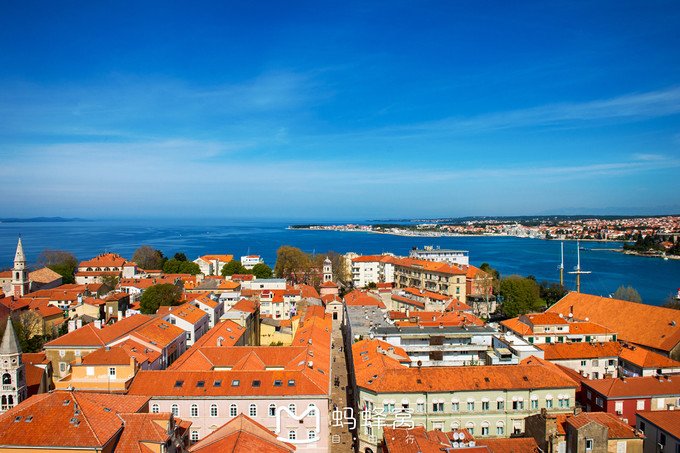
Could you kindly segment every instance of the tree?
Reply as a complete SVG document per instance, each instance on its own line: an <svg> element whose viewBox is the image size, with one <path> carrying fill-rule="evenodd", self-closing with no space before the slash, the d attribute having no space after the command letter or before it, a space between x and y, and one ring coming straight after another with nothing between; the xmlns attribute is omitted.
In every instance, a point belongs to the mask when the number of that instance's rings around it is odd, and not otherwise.
<svg viewBox="0 0 680 453"><path fill-rule="evenodd" d="M200 273L200 267L196 263L188 261L182 261L174 258L165 262L163 266L163 272L167 274L188 274L195 275Z"/></svg>
<svg viewBox="0 0 680 453"><path fill-rule="evenodd" d="M642 303L642 299L640 295L637 290L636 290L631 286L624 286L622 285L613 293L612 297L615 299L624 300L638 303Z"/></svg>
<svg viewBox="0 0 680 453"><path fill-rule="evenodd" d="M290 246L281 246L277 251L277 259L274 270L275 275L280 278L285 278L291 280L296 283L300 282L304 279L310 268L310 260L308 255L298 248Z"/></svg>
<svg viewBox="0 0 680 453"><path fill-rule="evenodd" d="M169 306L178 305L182 296L182 292L180 288L173 284L158 284L147 288L142 295L140 302L141 312L145 314L155 314L160 306Z"/></svg>
<svg viewBox="0 0 680 453"><path fill-rule="evenodd" d="M133 255L132 261L136 262L139 267L146 270L158 269L162 269L164 264L165 258L162 252L147 245L143 245L137 249Z"/></svg>
<svg viewBox="0 0 680 453"><path fill-rule="evenodd" d="M545 306L545 302L541 299L539 285L533 280L515 275L501 279L500 292L503 298L503 305L502 310L505 316L509 317L513 317L535 311Z"/></svg>
<svg viewBox="0 0 680 453"><path fill-rule="evenodd" d="M480 265L480 269L485 272L493 276L495 280L500 280L500 273L495 269L490 266L489 263L484 262Z"/></svg>
<svg viewBox="0 0 680 453"><path fill-rule="evenodd" d="M269 266L264 263L259 263L252 267L251 273L257 278L262 279L272 278L273 274L272 270Z"/></svg>
<svg viewBox="0 0 680 453"><path fill-rule="evenodd" d="M55 250L45 250L38 256L38 262L39 266L48 268L56 272L62 276L62 283L67 284L75 282L74 275L78 265L78 260L73 254L67 251Z"/></svg>
<svg viewBox="0 0 680 453"><path fill-rule="evenodd" d="M249 274L250 272L242 265L240 261L236 260L232 260L226 264L222 267L221 274L223 277L230 276L236 274Z"/></svg>
<svg viewBox="0 0 680 453"><path fill-rule="evenodd" d="M545 301L548 306L550 306L554 304L565 296L568 292L564 286L557 283L551 283L547 281L542 281L539 288L540 290L540 297Z"/></svg>
<svg viewBox="0 0 680 453"><path fill-rule="evenodd" d="M182 252L177 252L179 253L175 253L173 259L177 260L178 261L188 261L186 255Z"/></svg>
<svg viewBox="0 0 680 453"><path fill-rule="evenodd" d="M105 286L109 288L109 290L112 290L116 288L119 282L119 277L114 275L105 275L101 277L101 281Z"/></svg>
<svg viewBox="0 0 680 453"><path fill-rule="evenodd" d="M36 312L32 310L25 310L12 313L12 323L23 353L24 352L40 352L46 340L43 330L43 318Z"/></svg>

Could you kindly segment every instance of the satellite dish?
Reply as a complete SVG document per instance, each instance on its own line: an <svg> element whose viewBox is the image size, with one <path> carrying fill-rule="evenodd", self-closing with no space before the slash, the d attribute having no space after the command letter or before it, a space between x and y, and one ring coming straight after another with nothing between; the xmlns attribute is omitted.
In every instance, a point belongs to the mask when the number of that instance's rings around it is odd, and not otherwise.
<svg viewBox="0 0 680 453"><path fill-rule="evenodd" d="M586 316L585 321L588 322L589 320L588 316L587 318Z"/></svg>
<svg viewBox="0 0 680 453"><path fill-rule="evenodd" d="M564 317L562 313L559 313L559 317L562 318Z"/></svg>
<svg viewBox="0 0 680 453"><path fill-rule="evenodd" d="M459 443L457 442L453 442L452 446L454 447L452 448L459 448Z"/></svg>
<svg viewBox="0 0 680 453"><path fill-rule="evenodd" d="M458 432L454 432L453 435L454 440L458 440L459 438L459 434Z"/></svg>

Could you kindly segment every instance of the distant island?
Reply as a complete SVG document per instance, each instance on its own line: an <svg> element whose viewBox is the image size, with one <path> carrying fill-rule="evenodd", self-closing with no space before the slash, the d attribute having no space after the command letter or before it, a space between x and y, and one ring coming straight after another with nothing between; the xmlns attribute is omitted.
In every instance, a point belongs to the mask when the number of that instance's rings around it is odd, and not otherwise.
<svg viewBox="0 0 680 453"><path fill-rule="evenodd" d="M50 217L34 217L30 218L0 218L0 223L42 223L55 222L59 222L92 221L87 219L77 218L51 217Z"/></svg>

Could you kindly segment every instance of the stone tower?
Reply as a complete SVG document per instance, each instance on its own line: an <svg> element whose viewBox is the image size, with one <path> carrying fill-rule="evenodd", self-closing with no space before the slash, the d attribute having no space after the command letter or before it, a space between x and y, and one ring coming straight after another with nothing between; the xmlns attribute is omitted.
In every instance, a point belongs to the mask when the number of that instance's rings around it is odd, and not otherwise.
<svg viewBox="0 0 680 453"><path fill-rule="evenodd" d="M323 264L323 282L327 282L332 281L332 263L331 261L327 256Z"/></svg>
<svg viewBox="0 0 680 453"><path fill-rule="evenodd" d="M0 413L3 413L15 406L25 399L27 394L25 375L25 366L21 359L21 348L10 318L8 318L6 328L0 344L0 377L2 380L2 386L0 389Z"/></svg>
<svg viewBox="0 0 680 453"><path fill-rule="evenodd" d="M16 299L22 297L29 292L29 281L28 272L26 268L26 260L23 249L21 238L19 238L14 261L14 266L12 272L12 281L13 295Z"/></svg>

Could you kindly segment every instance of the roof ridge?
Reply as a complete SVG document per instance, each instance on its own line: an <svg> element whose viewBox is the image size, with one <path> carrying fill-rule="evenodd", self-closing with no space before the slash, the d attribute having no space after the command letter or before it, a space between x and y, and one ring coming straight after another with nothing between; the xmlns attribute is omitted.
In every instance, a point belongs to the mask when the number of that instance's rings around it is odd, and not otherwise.
<svg viewBox="0 0 680 453"><path fill-rule="evenodd" d="M82 417L83 419L86 423L88 427L97 441L101 444L102 442L97 433L94 429L92 425L89 421L88 418L83 410L81 410ZM78 398L76 398L76 393L74 392L70 392L71 395L74 401L74 404L78 402ZM81 403L78 403L81 408L83 408L82 407ZM83 399L87 400L87 397ZM115 415L118 415L117 411ZM97 403L92 402L95 404Z"/></svg>

